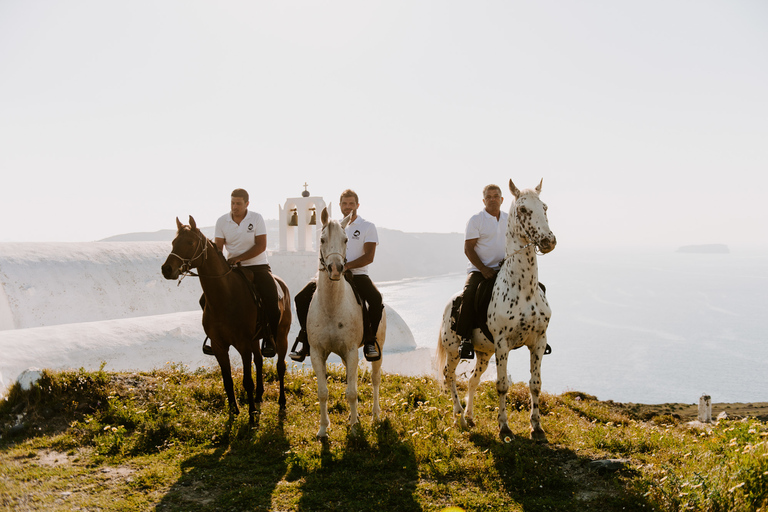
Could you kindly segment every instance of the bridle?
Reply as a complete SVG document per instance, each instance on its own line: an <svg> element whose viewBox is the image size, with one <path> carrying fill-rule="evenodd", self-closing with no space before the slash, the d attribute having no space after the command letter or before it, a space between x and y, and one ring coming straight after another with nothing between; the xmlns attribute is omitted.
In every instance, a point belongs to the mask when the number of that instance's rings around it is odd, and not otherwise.
<svg viewBox="0 0 768 512"><path fill-rule="evenodd" d="M514 252L512 255L516 255L520 253L526 249L531 246L535 246L534 253L538 255L544 255L539 246L540 240L541 237L537 237L530 242ZM522 222L520 224L515 213L516 226L520 226L521 230L524 234L525 238L530 240L533 238L526 233L522 226Z"/></svg>
<svg viewBox="0 0 768 512"><path fill-rule="evenodd" d="M202 257L202 260L200 264L195 266L198 268L204 264L207 259L207 244L211 241L201 233L198 233L198 238L195 250L195 255L190 258L186 259L175 253L171 252L168 256L174 256L180 260L182 264L179 270L180 273L178 279L177 285L178 287L186 276L200 277L199 270L197 274L192 271L192 262ZM233 271L234 266L230 266L230 269L222 275L214 276L203 275L202 277L207 277L217 278L224 277Z"/></svg>
<svg viewBox="0 0 768 512"><path fill-rule="evenodd" d="M331 271L325 261L325 258L322 252L323 251L319 251L319 258L320 266L318 270L322 271L324 270L330 275ZM347 262L345 255L339 252L333 252L326 255L329 257L333 255L339 255L343 260L345 266Z"/></svg>

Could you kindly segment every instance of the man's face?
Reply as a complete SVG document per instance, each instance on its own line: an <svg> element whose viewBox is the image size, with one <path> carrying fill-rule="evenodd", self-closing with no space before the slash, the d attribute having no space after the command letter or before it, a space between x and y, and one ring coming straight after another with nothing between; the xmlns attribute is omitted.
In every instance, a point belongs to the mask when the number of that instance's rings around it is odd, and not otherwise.
<svg viewBox="0 0 768 512"><path fill-rule="evenodd" d="M345 197L341 198L340 207L341 212L344 217L348 215L352 212L358 209L359 205L353 196Z"/></svg>
<svg viewBox="0 0 768 512"><path fill-rule="evenodd" d="M247 210L248 203L242 197L237 197L231 196L231 210L232 216L238 218L244 216Z"/></svg>
<svg viewBox="0 0 768 512"><path fill-rule="evenodd" d="M483 201L487 211L499 211L500 207L503 202L503 198L499 190L493 189L489 189L483 199Z"/></svg>

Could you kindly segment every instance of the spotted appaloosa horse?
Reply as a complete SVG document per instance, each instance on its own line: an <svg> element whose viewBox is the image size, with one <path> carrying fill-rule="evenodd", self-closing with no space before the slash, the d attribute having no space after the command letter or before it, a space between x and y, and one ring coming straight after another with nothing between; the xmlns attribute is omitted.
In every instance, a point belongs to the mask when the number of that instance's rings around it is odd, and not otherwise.
<svg viewBox="0 0 768 512"><path fill-rule="evenodd" d="M172 244L172 251L162 266L162 275L170 281L184 275L195 275L189 271L196 267L206 299L202 322L206 334L210 337L214 354L219 364L231 414L237 415L239 411L233 388L229 355L229 347L234 346L241 356L243 364L243 386L247 393L250 421L253 422L260 406L264 390L262 369L263 361L258 340L260 331L258 317L259 312L249 283L230 266L220 251L196 226L194 219L190 216L188 225L184 225L176 218L178 233ZM291 318L290 298L287 286L279 277L274 276L275 284L278 288L280 319L275 335L277 354L277 369L279 380L279 405L282 412L287 407L284 386L285 362ZM252 357L255 363L257 380L255 403L254 398L254 384L251 374ZM249 270L243 269L244 275Z"/></svg>
<svg viewBox="0 0 768 512"><path fill-rule="evenodd" d="M317 278L317 288L310 304L307 320L307 332L312 365L317 378L318 394L320 409L320 427L316 437L320 440L328 439L327 430L330 424L327 408L329 394L327 384L326 361L331 352L338 354L345 364L347 381L346 396L350 410L349 425L354 428L359 421L357 409L357 374L359 357L358 350L363 340L363 318L362 309L349 282L343 277L342 273L346 260L347 237L345 229L350 220L349 216L340 221L331 220L325 207L321 213L322 227L319 255L320 268ZM371 363L373 389L372 410L374 421L380 416L379 394L382 358ZM386 335L386 316L384 312L377 333L377 339L382 353Z"/></svg>
<svg viewBox="0 0 768 512"><path fill-rule="evenodd" d="M466 400L466 410L462 408L457 392L455 371L460 359L459 354L460 338L451 327L451 310L453 299L447 305L443 317L436 357L438 368L442 367L445 383L452 395L454 413L459 413L458 422L463 429L473 425L473 397L482 375L487 368L491 356L495 354L497 375L496 387L499 397L498 419L501 439L508 442L512 434L507 423L506 396L509 386L507 371L509 351L526 345L530 352L531 438L546 443L546 436L540 422L539 397L541 386L541 363L547 344L546 332L551 314L545 293L538 287L537 250L544 254L553 250L557 241L549 227L546 215L547 206L539 199L542 182L534 189L518 190L510 179L509 186L515 200L510 208L506 238L506 255L495 282L487 315L487 325L494 340L489 340L480 329L475 329L472 338L477 359L475 367L469 382Z"/></svg>

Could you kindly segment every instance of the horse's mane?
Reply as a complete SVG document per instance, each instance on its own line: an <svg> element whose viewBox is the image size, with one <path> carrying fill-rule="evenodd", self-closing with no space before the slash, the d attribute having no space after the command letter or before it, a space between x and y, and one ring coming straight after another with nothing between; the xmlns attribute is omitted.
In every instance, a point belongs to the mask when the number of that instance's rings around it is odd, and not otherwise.
<svg viewBox="0 0 768 512"><path fill-rule="evenodd" d="M181 234L182 230L190 232L194 234L196 231L204 240L205 238L206 243L210 242L213 247L214 247L215 251L222 260L223 261L228 264L225 256L213 240L204 235L198 228L193 229L190 225L182 225L177 231L177 236Z"/></svg>

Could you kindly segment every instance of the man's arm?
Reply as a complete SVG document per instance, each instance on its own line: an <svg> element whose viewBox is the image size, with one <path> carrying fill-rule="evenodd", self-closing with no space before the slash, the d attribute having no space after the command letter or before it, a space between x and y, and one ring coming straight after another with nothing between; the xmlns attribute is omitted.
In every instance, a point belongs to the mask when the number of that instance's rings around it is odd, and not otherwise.
<svg viewBox="0 0 768 512"><path fill-rule="evenodd" d="M223 238L215 237L214 242L219 251L223 253L225 243L225 239Z"/></svg>
<svg viewBox="0 0 768 512"><path fill-rule="evenodd" d="M495 276L496 272L492 269L483 264L483 263L476 253L476 247L479 240L478 238L465 240L464 248L464 252L467 257L474 266L479 269L485 279Z"/></svg>
<svg viewBox="0 0 768 512"><path fill-rule="evenodd" d="M239 255L232 256L228 258L228 262L233 265L246 260L256 257L265 251L267 246L267 234L255 236L254 240L255 244L251 249Z"/></svg>
<svg viewBox="0 0 768 512"><path fill-rule="evenodd" d="M374 261L375 253L377 244L374 242L365 242L363 245L363 255L355 260L346 263L344 270L350 270L368 265Z"/></svg>

